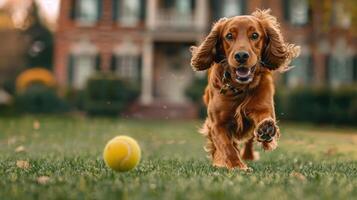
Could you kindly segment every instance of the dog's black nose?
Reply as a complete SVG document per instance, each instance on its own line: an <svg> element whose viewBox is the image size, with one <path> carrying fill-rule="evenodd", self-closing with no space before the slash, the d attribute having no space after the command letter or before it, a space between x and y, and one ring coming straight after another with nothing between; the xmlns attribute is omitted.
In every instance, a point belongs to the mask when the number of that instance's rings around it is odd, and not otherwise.
<svg viewBox="0 0 357 200"><path fill-rule="evenodd" d="M249 53L245 51L239 51L241 52L237 52L234 56L234 57L238 62L242 64L246 62L247 61L249 57Z"/></svg>

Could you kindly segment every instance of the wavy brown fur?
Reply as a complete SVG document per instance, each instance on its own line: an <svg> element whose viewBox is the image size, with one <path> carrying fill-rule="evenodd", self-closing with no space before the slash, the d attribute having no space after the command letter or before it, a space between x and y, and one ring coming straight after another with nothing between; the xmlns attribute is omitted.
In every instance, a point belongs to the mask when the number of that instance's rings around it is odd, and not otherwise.
<svg viewBox="0 0 357 200"><path fill-rule="evenodd" d="M203 99L207 107L208 116L200 132L208 139L205 149L211 156L214 166L232 168L249 169L242 159L256 160L259 156L253 149L253 142L258 138L264 150L274 150L277 146L277 140L280 134L276 123L273 98L274 94L274 86L272 74L272 70L285 71L292 59L298 56L300 50L299 47L285 42L276 18L270 15L270 10L257 10L250 16L240 16L229 18L223 18L213 25L212 30L199 46L191 48L192 54L191 65L195 71L208 69L208 82ZM219 90L226 84L222 82L223 74L225 70L231 74L230 84L237 89L242 90L243 94L237 95L230 91L223 95ZM251 72L251 80L246 83L239 82L236 75L237 66L247 67ZM249 53L249 59L243 64L234 58L234 54L243 50ZM251 39L252 30L259 35L258 39ZM233 34L233 39L226 39L227 33ZM270 64L269 66L261 65L261 59ZM245 143L244 150L240 149L239 143Z"/></svg>
<svg viewBox="0 0 357 200"><path fill-rule="evenodd" d="M266 35L269 39L266 49L266 53L265 57L267 62L272 66L270 69L273 70L279 69L281 71L286 71L289 67L291 60L299 55L300 51L300 47L293 44L286 43L283 38L280 27L280 25L277 21L276 17L271 15L271 9L266 10L258 10L252 13L252 17L253 16L259 19L261 24L265 28Z"/></svg>

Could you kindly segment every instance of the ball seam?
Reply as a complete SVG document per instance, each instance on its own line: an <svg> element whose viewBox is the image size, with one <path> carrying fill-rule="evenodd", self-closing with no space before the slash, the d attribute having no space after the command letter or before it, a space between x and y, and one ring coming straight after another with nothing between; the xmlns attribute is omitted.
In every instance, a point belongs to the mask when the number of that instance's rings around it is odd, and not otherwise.
<svg viewBox="0 0 357 200"><path fill-rule="evenodd" d="M124 163L128 161L132 153L131 145L127 142L125 141L118 141L126 145L128 150L127 155L121 160L119 164L120 168L122 168Z"/></svg>

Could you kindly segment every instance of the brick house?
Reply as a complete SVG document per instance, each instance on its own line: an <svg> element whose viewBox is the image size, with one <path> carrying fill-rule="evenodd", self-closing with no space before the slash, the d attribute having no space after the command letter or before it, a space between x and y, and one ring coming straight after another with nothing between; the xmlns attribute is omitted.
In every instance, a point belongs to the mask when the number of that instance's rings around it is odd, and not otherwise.
<svg viewBox="0 0 357 200"><path fill-rule="evenodd" d="M231 16L250 13L257 8L271 8L274 14L282 24L284 34L289 41L297 43L302 46L302 55L295 63L297 67L279 80L290 87L303 84L308 85L312 84L316 85L329 84L333 86L352 83L357 80L356 71L355 46L356 38L350 32L351 20L338 0L333 8L333 20L332 30L326 33L322 31L320 27L323 11L318 5L312 6L305 0L167 0L61 0L60 13L56 35L55 60L55 73L60 85L82 89L90 75L99 70L112 72L123 78L134 81L139 81L141 85L140 105L155 106L159 102L160 106L165 105L170 105L178 110L190 110L189 102L186 98L184 92L195 75L189 66L190 54L188 50L189 46L201 41L211 26L212 21L224 16Z"/></svg>
<svg viewBox="0 0 357 200"><path fill-rule="evenodd" d="M10 103L10 95L5 92L4 88L11 90L11 86L14 80L20 71L24 69L26 61L24 58L24 54L26 53L27 40L23 33L18 29L17 30L11 18L11 13L8 8L0 8L0 36L1 40L0 53L0 104Z"/></svg>

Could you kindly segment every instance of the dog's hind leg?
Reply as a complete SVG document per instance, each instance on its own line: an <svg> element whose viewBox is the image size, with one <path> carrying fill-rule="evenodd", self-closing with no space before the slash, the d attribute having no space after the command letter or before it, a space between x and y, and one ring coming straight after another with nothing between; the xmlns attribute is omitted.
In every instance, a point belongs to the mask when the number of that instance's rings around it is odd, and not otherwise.
<svg viewBox="0 0 357 200"><path fill-rule="evenodd" d="M204 150L209 154L209 158L212 159L213 162L215 166L220 167L225 167L225 163L223 154L221 152L217 151L217 149L212 139L212 130L210 126L209 125L208 118L205 123L203 125L199 132L206 137L207 141L206 140L206 145L204 146Z"/></svg>
<svg viewBox="0 0 357 200"><path fill-rule="evenodd" d="M259 157L259 152L255 151L254 150L254 138L249 139L244 145L244 148L242 152L242 155L241 155L244 160L259 160L260 156Z"/></svg>

